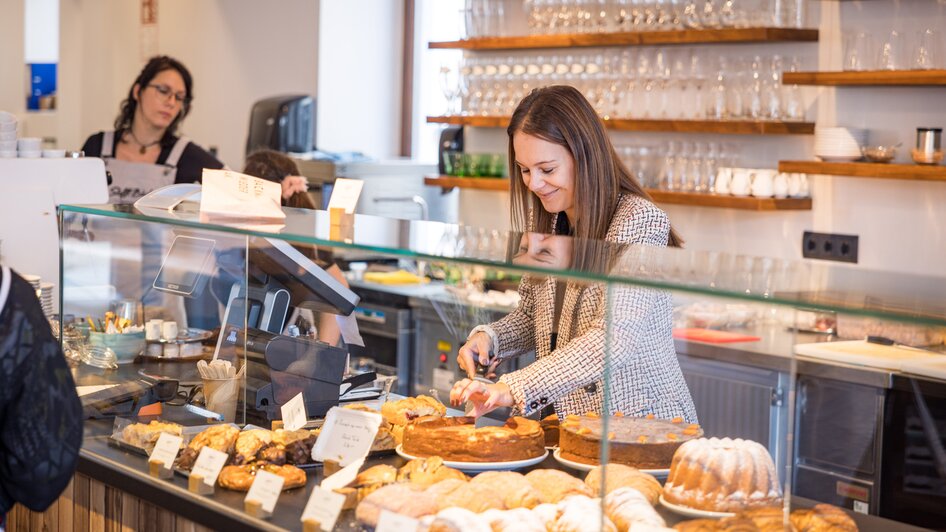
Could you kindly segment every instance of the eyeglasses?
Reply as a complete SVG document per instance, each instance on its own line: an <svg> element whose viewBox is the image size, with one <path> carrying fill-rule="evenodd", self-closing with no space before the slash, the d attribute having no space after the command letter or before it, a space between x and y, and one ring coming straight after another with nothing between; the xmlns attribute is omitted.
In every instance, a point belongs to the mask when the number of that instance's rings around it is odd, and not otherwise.
<svg viewBox="0 0 946 532"><path fill-rule="evenodd" d="M158 84L150 84L147 86L154 89L165 99L173 95L174 100L178 103L190 103L190 98L185 93L181 92L174 93L169 86Z"/></svg>

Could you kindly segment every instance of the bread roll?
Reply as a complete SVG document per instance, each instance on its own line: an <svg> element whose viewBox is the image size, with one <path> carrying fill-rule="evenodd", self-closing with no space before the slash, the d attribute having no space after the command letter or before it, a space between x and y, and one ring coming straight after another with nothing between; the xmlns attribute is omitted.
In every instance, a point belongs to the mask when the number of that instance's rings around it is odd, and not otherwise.
<svg viewBox="0 0 946 532"><path fill-rule="evenodd" d="M438 508L443 509L453 507L460 507L478 513L491 509L504 509L505 507L501 493L497 492L491 487L481 484L465 483L458 486L438 499Z"/></svg>
<svg viewBox="0 0 946 532"><path fill-rule="evenodd" d="M553 526L549 530L553 532L583 532L589 530L598 530L600 525L600 532L617 532L615 525L605 516L601 512L601 500L597 498L591 498L581 495L572 495L558 503L558 516Z"/></svg>
<svg viewBox="0 0 946 532"><path fill-rule="evenodd" d="M414 518L418 518L436 513L438 509L437 502L432 496L426 494L422 486L407 484L391 484L376 490L359 503L356 509L356 519L363 524L370 527L376 527L382 509L402 514Z"/></svg>
<svg viewBox="0 0 946 532"><path fill-rule="evenodd" d="M439 457L430 457L411 460L408 463L401 467L398 473L397 480L401 482L408 482L424 486L429 486L446 479L453 478L467 481L468 477L458 470L443 465L443 460Z"/></svg>
<svg viewBox="0 0 946 532"><path fill-rule="evenodd" d="M566 473L558 470L544 469L530 471L525 477L541 495L543 502L550 503L557 503L566 497L572 495L578 495L593 496L592 490L581 481Z"/></svg>
<svg viewBox="0 0 946 532"><path fill-rule="evenodd" d="M530 482L520 473L508 471L491 471L479 474L472 479L470 483L484 485L489 487L502 496L505 508L532 508L542 503L542 496Z"/></svg>
<svg viewBox="0 0 946 532"><path fill-rule="evenodd" d="M639 522L653 526L664 527L666 522L656 511L645 496L633 488L625 487L614 490L604 497L605 514L616 526L620 532L629 531L633 523Z"/></svg>
<svg viewBox="0 0 946 532"><path fill-rule="evenodd" d="M488 522L477 514L466 509L458 507L451 507L438 512L429 526L428 532L492 532L492 529Z"/></svg>
<svg viewBox="0 0 946 532"><path fill-rule="evenodd" d="M635 468L621 464L609 464L605 466L599 466L592 469L585 478L585 482L591 489L595 496L605 495L623 487L633 487L645 496L651 505L656 505L663 488L656 478ZM604 467L606 485L604 493L601 493L601 479Z"/></svg>
<svg viewBox="0 0 946 532"><path fill-rule="evenodd" d="M515 508L508 510L489 510L479 515L491 526L493 532L547 532L546 524L531 510L524 508Z"/></svg>

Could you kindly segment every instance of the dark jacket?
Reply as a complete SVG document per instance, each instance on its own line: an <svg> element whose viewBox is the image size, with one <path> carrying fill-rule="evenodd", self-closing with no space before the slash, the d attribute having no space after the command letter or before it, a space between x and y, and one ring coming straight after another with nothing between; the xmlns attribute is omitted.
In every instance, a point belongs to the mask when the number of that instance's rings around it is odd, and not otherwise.
<svg viewBox="0 0 946 532"><path fill-rule="evenodd" d="M5 268L0 268L0 521L16 502L36 511L45 510L59 495L69 482L74 473L82 435L82 412L75 386L58 341L54 338L32 286L20 276ZM6 295L3 286L9 286Z"/></svg>

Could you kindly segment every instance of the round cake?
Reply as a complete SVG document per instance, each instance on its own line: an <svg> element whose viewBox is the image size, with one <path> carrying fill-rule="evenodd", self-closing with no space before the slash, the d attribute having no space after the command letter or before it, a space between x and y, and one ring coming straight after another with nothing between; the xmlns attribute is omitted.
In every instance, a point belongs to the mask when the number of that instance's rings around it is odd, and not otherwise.
<svg viewBox="0 0 946 532"><path fill-rule="evenodd" d="M781 488L772 459L765 447L751 440L710 438L690 441L681 446L674 455L669 475L664 487L663 497L668 502L696 509L723 512L737 512L745 509L769 506L778 506L782 504Z"/></svg>
<svg viewBox="0 0 946 532"><path fill-rule="evenodd" d="M543 432L538 422L520 417L509 418L504 426L492 426L476 428L472 417L430 417L419 419L405 428L403 440L403 451L408 454L420 457L439 456L445 460L467 462L502 462L528 459L538 457L545 453Z"/></svg>
<svg viewBox="0 0 946 532"><path fill-rule="evenodd" d="M609 462L623 464L643 469L664 469L668 468L678 447L685 442L702 436L703 432L699 425L682 423L682 419L663 420L652 417L627 417L618 415L608 417ZM583 416L567 416L561 425L560 438L560 454L564 459L587 464L599 465L603 433L602 419L596 415L590 414Z"/></svg>

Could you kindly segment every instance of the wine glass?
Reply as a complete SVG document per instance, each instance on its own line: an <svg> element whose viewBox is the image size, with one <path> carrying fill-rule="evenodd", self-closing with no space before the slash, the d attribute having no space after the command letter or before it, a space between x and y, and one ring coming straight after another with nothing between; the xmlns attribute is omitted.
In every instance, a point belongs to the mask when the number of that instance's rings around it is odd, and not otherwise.
<svg viewBox="0 0 946 532"><path fill-rule="evenodd" d="M448 63L441 63L440 68L440 87L446 101L446 108L445 115L451 115L456 114L456 100L460 90L458 71L457 67Z"/></svg>

